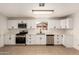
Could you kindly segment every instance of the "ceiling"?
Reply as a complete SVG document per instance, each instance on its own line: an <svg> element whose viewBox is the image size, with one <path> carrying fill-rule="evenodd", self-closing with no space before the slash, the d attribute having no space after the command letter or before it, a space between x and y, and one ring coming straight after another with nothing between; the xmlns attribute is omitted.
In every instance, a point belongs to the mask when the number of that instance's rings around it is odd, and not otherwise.
<svg viewBox="0 0 79 59"><path fill-rule="evenodd" d="M43 7L39 7L39 4L37 3L0 3L0 14L2 14L9 17L42 17L40 16L45 17L59 17L64 16L78 12L79 8L79 4L77 3L45 3L45 6ZM33 11L31 10L54 10L53 14L43 15L38 15L40 14L36 15L31 12Z"/></svg>

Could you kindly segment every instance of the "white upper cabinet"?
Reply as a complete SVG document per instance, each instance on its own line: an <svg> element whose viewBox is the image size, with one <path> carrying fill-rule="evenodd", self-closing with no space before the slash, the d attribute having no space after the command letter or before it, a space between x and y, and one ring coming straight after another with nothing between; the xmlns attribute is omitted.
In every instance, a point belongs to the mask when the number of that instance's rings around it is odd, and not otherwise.
<svg viewBox="0 0 79 59"><path fill-rule="evenodd" d="M18 29L18 25L19 23L23 23L27 24L27 29L35 29L36 25L34 21L35 20L8 20L8 29Z"/></svg>
<svg viewBox="0 0 79 59"><path fill-rule="evenodd" d="M17 20L8 20L8 29L17 29L18 28L18 24L17 26L18 22Z"/></svg>
<svg viewBox="0 0 79 59"><path fill-rule="evenodd" d="M71 18L68 18L60 20L60 29L72 29L73 27L72 22L73 22Z"/></svg>
<svg viewBox="0 0 79 59"><path fill-rule="evenodd" d="M67 18L66 21L66 28L68 29L72 29L73 27L73 20L71 18Z"/></svg>
<svg viewBox="0 0 79 59"><path fill-rule="evenodd" d="M18 18L17 23L18 21L17 26L19 23L23 23L27 24L27 20L19 20Z"/></svg>
<svg viewBox="0 0 79 59"><path fill-rule="evenodd" d="M54 29L56 28L56 29L60 28L60 20L54 20L56 21L55 24L56 22Z"/></svg>
<svg viewBox="0 0 79 59"><path fill-rule="evenodd" d="M47 23L48 21L48 29L72 29L72 25L73 27L72 23L72 19L70 18L67 18L63 19L51 19L53 20L48 19ZM18 23L22 23L22 22L27 24L27 29L32 29L32 30L36 28L36 22L38 21L34 20L8 20L8 29L18 29Z"/></svg>
<svg viewBox="0 0 79 59"><path fill-rule="evenodd" d="M66 20L64 19L62 20L60 20L60 29L65 29L66 27Z"/></svg>
<svg viewBox="0 0 79 59"><path fill-rule="evenodd" d="M26 21L27 23L27 29L35 29L36 27L36 25L35 20L28 20Z"/></svg>
<svg viewBox="0 0 79 59"><path fill-rule="evenodd" d="M58 20L49 20L48 25L48 29L56 29L60 27L60 21Z"/></svg>

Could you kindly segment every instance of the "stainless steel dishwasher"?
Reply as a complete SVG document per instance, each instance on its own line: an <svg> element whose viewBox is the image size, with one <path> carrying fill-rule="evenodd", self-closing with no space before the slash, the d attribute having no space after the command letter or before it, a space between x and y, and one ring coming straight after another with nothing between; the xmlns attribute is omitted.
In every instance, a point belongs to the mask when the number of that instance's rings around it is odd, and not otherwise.
<svg viewBox="0 0 79 59"><path fill-rule="evenodd" d="M47 39L46 44L48 46L54 45L54 35L46 35Z"/></svg>

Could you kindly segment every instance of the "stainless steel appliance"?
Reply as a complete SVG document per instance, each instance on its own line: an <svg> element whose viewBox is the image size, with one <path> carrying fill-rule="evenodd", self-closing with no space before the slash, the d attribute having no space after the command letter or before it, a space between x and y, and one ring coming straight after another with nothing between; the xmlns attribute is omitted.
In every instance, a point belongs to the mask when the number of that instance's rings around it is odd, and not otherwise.
<svg viewBox="0 0 79 59"><path fill-rule="evenodd" d="M46 45L50 45L48 46L53 45L54 45L54 35L47 35L47 37L46 35L47 39L46 43L47 41Z"/></svg>
<svg viewBox="0 0 79 59"><path fill-rule="evenodd" d="M27 28L27 24L23 23L19 23L18 26L19 30L20 28L24 29L22 28Z"/></svg>
<svg viewBox="0 0 79 59"><path fill-rule="evenodd" d="M29 32L25 32L24 30L22 31L21 32L16 34L16 44L25 44L26 46L26 34Z"/></svg>

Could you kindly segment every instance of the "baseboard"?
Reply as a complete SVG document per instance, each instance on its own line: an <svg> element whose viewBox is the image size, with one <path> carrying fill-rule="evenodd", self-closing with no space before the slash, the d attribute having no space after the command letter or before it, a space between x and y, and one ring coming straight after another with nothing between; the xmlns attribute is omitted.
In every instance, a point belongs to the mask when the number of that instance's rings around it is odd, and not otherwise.
<svg viewBox="0 0 79 59"><path fill-rule="evenodd" d="M27 44L27 46L46 46L46 44Z"/></svg>
<svg viewBox="0 0 79 59"><path fill-rule="evenodd" d="M46 44L46 46L54 46L54 44Z"/></svg>

